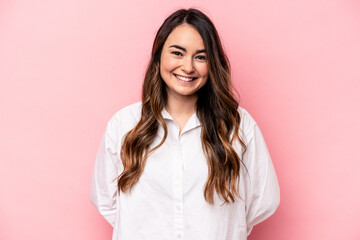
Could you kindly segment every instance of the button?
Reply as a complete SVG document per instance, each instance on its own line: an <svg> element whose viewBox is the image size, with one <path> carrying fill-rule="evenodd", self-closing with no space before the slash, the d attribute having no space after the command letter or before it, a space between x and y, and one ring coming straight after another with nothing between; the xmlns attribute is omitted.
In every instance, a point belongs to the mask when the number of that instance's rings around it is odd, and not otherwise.
<svg viewBox="0 0 360 240"><path fill-rule="evenodd" d="M176 208L179 212L181 209L180 205L177 205Z"/></svg>
<svg viewBox="0 0 360 240"><path fill-rule="evenodd" d="M181 234L177 234L177 238L182 238L182 235Z"/></svg>
<svg viewBox="0 0 360 240"><path fill-rule="evenodd" d="M180 174L176 174L176 179L179 180L180 180Z"/></svg>

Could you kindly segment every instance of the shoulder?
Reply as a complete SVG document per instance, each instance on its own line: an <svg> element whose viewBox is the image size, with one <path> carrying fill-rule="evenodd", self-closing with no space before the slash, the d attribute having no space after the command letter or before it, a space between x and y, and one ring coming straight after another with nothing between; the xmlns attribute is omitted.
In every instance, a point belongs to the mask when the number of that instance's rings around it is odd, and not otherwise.
<svg viewBox="0 0 360 240"><path fill-rule="evenodd" d="M107 132L112 135L116 135L119 136L123 135L132 129L137 123L140 119L141 115L142 102L140 101L135 103L134 103L125 107L124 107L113 114L113 115L110 119L107 124Z"/></svg>
<svg viewBox="0 0 360 240"><path fill-rule="evenodd" d="M141 115L142 102L140 101L135 103L134 103L125 107L124 107L116 112L112 117L109 122L114 121L120 121L127 120L125 121L139 120L139 119Z"/></svg>
<svg viewBox="0 0 360 240"><path fill-rule="evenodd" d="M241 116L241 121L240 125L241 135L245 141L247 146L251 141L257 146L262 145L266 145L264 137L261 130L259 126L252 116L250 115L248 111L241 107L240 106L238 110Z"/></svg>
<svg viewBox="0 0 360 240"><path fill-rule="evenodd" d="M241 120L240 125L240 131L239 136L244 140L246 145L252 140L250 139L258 139L255 141L259 141L259 139L263 139L263 136L260 128L256 121L248 111L242 107L238 106L238 111L240 115Z"/></svg>
<svg viewBox="0 0 360 240"><path fill-rule="evenodd" d="M248 135L254 128L257 124L256 122L249 112L244 108L240 106L238 107L238 111L240 115L241 120L240 125L240 129L242 130L243 134Z"/></svg>

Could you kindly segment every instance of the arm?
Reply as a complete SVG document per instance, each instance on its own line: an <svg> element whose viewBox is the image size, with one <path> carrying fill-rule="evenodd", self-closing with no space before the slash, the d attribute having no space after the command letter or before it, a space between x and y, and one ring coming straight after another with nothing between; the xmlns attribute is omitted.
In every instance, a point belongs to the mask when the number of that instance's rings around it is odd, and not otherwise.
<svg viewBox="0 0 360 240"><path fill-rule="evenodd" d="M103 135L98 149L94 170L92 175L90 199L93 204L102 216L113 226L114 226L116 215L116 203L117 185L117 181L112 181L117 177L118 171L116 163L117 163L117 155L116 142L112 136L117 134L111 131L111 126L112 126L109 122Z"/></svg>
<svg viewBox="0 0 360 240"><path fill-rule="evenodd" d="M249 235L253 227L257 224L263 221L272 215L277 208L280 202L280 191L277 178L272 161L267 148L266 143L259 128L256 123L247 135L248 143L246 152L244 156L244 161L250 174L245 177L246 191L246 215L248 235Z"/></svg>

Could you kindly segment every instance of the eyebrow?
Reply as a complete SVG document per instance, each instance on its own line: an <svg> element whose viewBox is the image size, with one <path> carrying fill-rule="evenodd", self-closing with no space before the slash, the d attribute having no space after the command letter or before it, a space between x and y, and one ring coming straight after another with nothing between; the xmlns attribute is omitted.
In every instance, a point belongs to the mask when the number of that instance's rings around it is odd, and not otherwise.
<svg viewBox="0 0 360 240"><path fill-rule="evenodd" d="M185 48L178 45L171 45L169 48L173 47L181 50L185 52L187 52ZM202 50L196 50L195 54L196 52L196 54L201 53L206 53L206 50L204 49L200 49Z"/></svg>

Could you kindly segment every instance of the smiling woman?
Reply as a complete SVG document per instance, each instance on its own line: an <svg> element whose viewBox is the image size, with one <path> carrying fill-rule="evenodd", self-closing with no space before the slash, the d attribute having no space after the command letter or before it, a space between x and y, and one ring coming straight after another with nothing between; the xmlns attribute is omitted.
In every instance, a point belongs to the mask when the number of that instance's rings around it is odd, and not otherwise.
<svg viewBox="0 0 360 240"><path fill-rule="evenodd" d="M271 159L261 132L255 121L246 110L239 106L233 95L229 63L215 27L209 18L197 9L181 9L168 16L158 31L154 41L151 58L146 73L143 86L142 101L119 110L109 121L98 150L91 188L91 200L98 210L113 227L113 239L129 240L134 239L184 239L245 240L255 225L272 215L278 206L280 199L278 182Z"/></svg>

